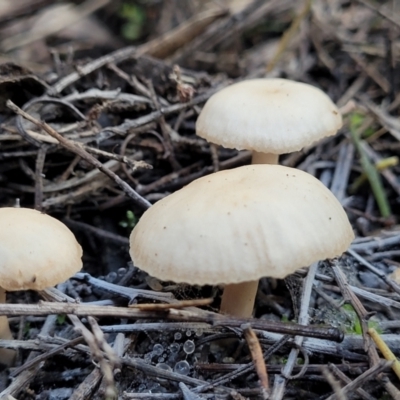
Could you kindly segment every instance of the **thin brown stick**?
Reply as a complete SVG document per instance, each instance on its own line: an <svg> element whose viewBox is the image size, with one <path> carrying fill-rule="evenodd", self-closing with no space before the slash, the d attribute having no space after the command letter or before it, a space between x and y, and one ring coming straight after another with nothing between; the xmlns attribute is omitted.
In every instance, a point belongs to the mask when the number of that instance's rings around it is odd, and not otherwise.
<svg viewBox="0 0 400 400"><path fill-rule="evenodd" d="M43 354L31 359L26 362L21 366L13 370L10 375L11 377L15 377L23 371L28 369L49 358L64 351L66 348L75 346L83 341L83 339L80 335L80 337L74 339L56 347Z"/></svg>
<svg viewBox="0 0 400 400"><path fill-rule="evenodd" d="M182 300L177 303L168 304L164 303L144 304L135 304L129 305L129 308L140 309L138 310L149 311L167 310L173 308L177 309L191 307L195 307L209 305L213 302L213 298L207 298L203 299Z"/></svg>
<svg viewBox="0 0 400 400"><path fill-rule="evenodd" d="M334 364L330 363L328 365L329 370L343 382L347 384L349 384L352 382L350 378L343 372L338 368L340 367ZM363 389L359 388L354 391L359 395L359 396L365 400L375 400L375 398L369 394Z"/></svg>
<svg viewBox="0 0 400 400"><path fill-rule="evenodd" d="M69 218L65 218L63 221L67 226L71 226L74 228L83 230L91 233L98 237L102 238L106 241L111 241L120 245L129 246L129 239L125 237L107 231L103 229L98 228L83 222L73 220Z"/></svg>
<svg viewBox="0 0 400 400"><path fill-rule="evenodd" d="M363 384L369 381L374 378L380 373L390 368L392 362L381 361L374 366L366 371L357 378L347 385L341 389L343 394L352 393ZM327 400L338 400L338 395L334 394L327 398Z"/></svg>
<svg viewBox="0 0 400 400"><path fill-rule="evenodd" d="M293 19L292 23L288 29L288 30L284 32L279 43L278 48L275 54L267 66L266 70L267 74L271 72L274 68L277 63L286 49L290 41L298 30L302 21L306 18L309 13L311 9L311 0L305 0L304 4L301 10L297 16Z"/></svg>
<svg viewBox="0 0 400 400"><path fill-rule="evenodd" d="M49 95L56 95L64 89L70 85L77 81L83 76L87 75L106 65L110 63L116 63L120 62L124 60L136 56L137 48L133 46L129 46L117 50L102 57L96 59L83 66L79 67L79 71L75 71L61 79L57 83L52 86L48 92Z"/></svg>
<svg viewBox="0 0 400 400"><path fill-rule="evenodd" d="M40 211L42 210L43 192L43 169L46 155L47 147L46 145L42 145L38 150L35 167L35 199L34 201L35 205L35 209Z"/></svg>
<svg viewBox="0 0 400 400"><path fill-rule="evenodd" d="M322 373L327 381L330 385L334 391L335 394L337 398L337 400L347 400L347 398L343 392L342 388L339 381L337 381L333 375L326 366L322 366Z"/></svg>
<svg viewBox="0 0 400 400"><path fill-rule="evenodd" d="M244 329L244 335L248 345L254 365L255 369L260 381L260 384L263 390L264 398L268 398L269 389L269 385L267 369L265 363L262 351L259 341L253 329L249 326Z"/></svg>
<svg viewBox="0 0 400 400"><path fill-rule="evenodd" d="M166 150L166 154L169 161L172 167L175 171L181 169L181 166L175 157L174 150L171 138L170 132L170 128L167 124L165 118L161 112L161 114L158 120L164 140L164 145ZM161 111L161 107L158 98L151 80L147 80L147 84L151 98L156 110Z"/></svg>

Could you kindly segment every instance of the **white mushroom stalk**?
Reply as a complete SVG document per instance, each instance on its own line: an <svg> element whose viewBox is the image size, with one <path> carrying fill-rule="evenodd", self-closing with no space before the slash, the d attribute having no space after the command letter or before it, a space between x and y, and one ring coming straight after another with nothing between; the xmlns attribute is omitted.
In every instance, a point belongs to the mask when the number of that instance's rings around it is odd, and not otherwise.
<svg viewBox="0 0 400 400"><path fill-rule="evenodd" d="M207 101L196 122L196 134L211 142L229 148L253 150L252 164L278 164L279 155L299 150L316 142L324 137L334 135L342 125L342 118L338 109L326 94L314 86L306 84L283 79L254 79L240 82L227 87L216 93Z"/></svg>
<svg viewBox="0 0 400 400"><path fill-rule="evenodd" d="M354 237L352 229L344 210L332 193L318 180L311 175L299 170L275 165L253 165L220 172L203 177L161 200L145 212L130 236L130 254L135 265L158 279L199 285L210 284L225 284L221 311L241 317L251 317L258 281L262 277L283 278L300 268L322 259L336 257L347 249Z"/></svg>
<svg viewBox="0 0 400 400"><path fill-rule="evenodd" d="M254 280L254 281L231 284L225 286L221 301L220 312L224 314L233 315L240 318L244 318L249 317L252 315L256 297L258 288L259 280Z"/></svg>
<svg viewBox="0 0 400 400"><path fill-rule="evenodd" d="M0 302L6 302L6 291L33 290L42 290L64 281L79 271L82 267L82 250L71 231L62 223L54 218L35 210L24 208L12 208L6 207L0 209ZM12 337L6 317L0 315L0 339L11 339ZM9 366L13 364L14 358L10 353L6 354L4 349L0 349L0 362Z"/></svg>
<svg viewBox="0 0 400 400"><path fill-rule="evenodd" d="M251 164L270 164L274 165L279 164L279 154L268 153L264 153L256 151L252 151L252 157Z"/></svg>
<svg viewBox="0 0 400 400"><path fill-rule="evenodd" d="M12 366L14 363L16 354L15 350L0 348L0 363L1 363L7 366ZM8 320L6 316L0 316L0 339L4 339L9 340L14 339L9 326ZM0 287L0 304L6 303L6 293L4 289Z"/></svg>

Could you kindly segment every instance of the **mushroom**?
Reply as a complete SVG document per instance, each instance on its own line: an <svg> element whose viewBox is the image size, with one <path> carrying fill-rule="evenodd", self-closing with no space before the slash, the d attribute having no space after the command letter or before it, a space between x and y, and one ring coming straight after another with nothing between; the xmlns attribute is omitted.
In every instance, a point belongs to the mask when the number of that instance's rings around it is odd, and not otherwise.
<svg viewBox="0 0 400 400"><path fill-rule="evenodd" d="M56 219L33 209L0 207L0 302L4 303L6 299L6 291L31 290L42 290L64 281L73 275L82 268L82 250L71 231L62 223ZM0 339L11 339L12 337L6 316L0 316ZM13 364L15 356L15 351L6 349L0 349L0 362L9 366Z"/></svg>
<svg viewBox="0 0 400 400"><path fill-rule="evenodd" d="M159 201L145 212L130 235L130 254L135 266L160 279L199 285L210 284L225 284L221 307L221 312L241 317L251 317L259 279L263 277L283 278L300 268L319 260L339 256L347 249L354 237L352 229L346 214L337 199L321 182L311 175L299 170L277 165L251 165L215 173L201 178Z"/></svg>
<svg viewBox="0 0 400 400"><path fill-rule="evenodd" d="M211 142L229 148L253 150L252 164L277 164L279 155L299 150L327 136L334 135L342 125L342 118L338 109L326 94L316 87L306 84L283 79L254 79L240 82L224 88L209 98L202 110L196 122L196 134Z"/></svg>

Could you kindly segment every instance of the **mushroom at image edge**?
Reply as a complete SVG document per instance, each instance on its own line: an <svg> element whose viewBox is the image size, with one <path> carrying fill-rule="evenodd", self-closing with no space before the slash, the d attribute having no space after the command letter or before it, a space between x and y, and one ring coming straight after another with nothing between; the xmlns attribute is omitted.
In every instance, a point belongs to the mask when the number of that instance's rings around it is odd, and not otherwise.
<svg viewBox="0 0 400 400"><path fill-rule="evenodd" d="M136 266L161 280L200 285L208 284L212 285L225 284L221 307L221 312L241 317L251 317L258 285L258 280L262 277L283 278L300 268L319 260L339 256L347 249L354 237L352 229L346 214L334 195L317 179L303 171L276 165L252 165L215 173L201 178L161 200L145 212L130 235L130 254Z"/></svg>
<svg viewBox="0 0 400 400"><path fill-rule="evenodd" d="M299 150L325 137L333 135L342 127L342 118L337 107L325 93L314 86L285 79L252 79L236 83L219 91L209 98L202 110L196 122L196 134L201 137L211 142L229 148L253 150L252 164L277 164L279 155Z"/></svg>
<svg viewBox="0 0 400 400"><path fill-rule="evenodd" d="M42 290L62 282L72 276L82 268L82 250L71 231L62 223L56 219L33 209L0 207L0 302L5 303L6 291L33 290ZM0 363L7 365L12 365L15 357L15 351L0 348ZM0 316L0 339L11 339L12 337L6 316Z"/></svg>

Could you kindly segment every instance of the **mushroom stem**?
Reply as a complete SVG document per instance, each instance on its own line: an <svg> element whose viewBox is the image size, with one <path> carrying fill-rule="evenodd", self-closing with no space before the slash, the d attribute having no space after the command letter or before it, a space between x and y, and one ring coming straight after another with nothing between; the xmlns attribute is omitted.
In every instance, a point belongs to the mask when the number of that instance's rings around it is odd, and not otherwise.
<svg viewBox="0 0 400 400"><path fill-rule="evenodd" d="M15 361L16 352L10 349L0 348L0 363L8 366L12 366ZM6 316L0 316L0 339L10 340L14 338L13 337L9 327L8 320ZM0 287L0 304L5 303L6 301L6 293L4 289Z"/></svg>
<svg viewBox="0 0 400 400"><path fill-rule="evenodd" d="M244 282L236 284L230 284L225 286L224 292L222 298L221 305L220 309L221 313L243 318L247 318L252 316L259 281L257 279L256 281Z"/></svg>
<svg viewBox="0 0 400 400"><path fill-rule="evenodd" d="M279 154L265 153L254 151L253 150L252 157L252 164L272 164L277 165L279 162Z"/></svg>

